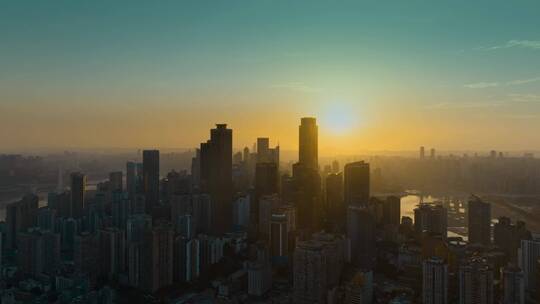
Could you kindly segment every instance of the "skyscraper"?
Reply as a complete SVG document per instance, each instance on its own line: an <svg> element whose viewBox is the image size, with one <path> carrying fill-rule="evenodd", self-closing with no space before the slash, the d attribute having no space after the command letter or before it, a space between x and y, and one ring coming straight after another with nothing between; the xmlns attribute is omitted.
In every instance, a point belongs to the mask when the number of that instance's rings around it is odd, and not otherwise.
<svg viewBox="0 0 540 304"><path fill-rule="evenodd" d="M540 240L536 239L537 240L522 240L521 245L518 256L519 256L519 267L523 270L524 274L525 289L528 293L533 294L538 291L537 289L540 282L537 281L539 280L538 273L540 270L537 262L540 257Z"/></svg>
<svg viewBox="0 0 540 304"><path fill-rule="evenodd" d="M289 251L288 244L289 231L287 213L276 212L271 215L270 224L270 245L271 255L273 259L277 261L284 260Z"/></svg>
<svg viewBox="0 0 540 304"><path fill-rule="evenodd" d="M255 184L255 195L253 203L251 210L255 216L255 219L258 224L259 220L258 215L259 211L260 198L265 195L277 194L279 189L278 188L278 183L279 177L277 163L269 162L256 163Z"/></svg>
<svg viewBox="0 0 540 304"><path fill-rule="evenodd" d="M297 209L298 228L307 230L316 231L319 225L321 211L322 207L321 200L321 182L318 170L319 169L307 167L300 163L293 164L293 184L294 192L292 196Z"/></svg>
<svg viewBox="0 0 540 304"><path fill-rule="evenodd" d="M475 256L463 262L465 263L461 265L459 272L459 302L462 304L471 304L494 303L493 286L494 274L491 266L485 259Z"/></svg>
<svg viewBox="0 0 540 304"><path fill-rule="evenodd" d="M469 243L474 244L481 244L485 246L489 245L491 242L491 206L489 203L482 201L479 197L473 196L469 199L468 206L468 233Z"/></svg>
<svg viewBox="0 0 540 304"><path fill-rule="evenodd" d="M119 191L123 191L123 172L121 171L117 171L115 172L110 172L109 175L109 190L112 192Z"/></svg>
<svg viewBox="0 0 540 304"><path fill-rule="evenodd" d="M159 168L160 166L160 157L159 150L143 150L143 189L145 196L145 212L151 215L153 207L159 204L160 172Z"/></svg>
<svg viewBox="0 0 540 304"><path fill-rule="evenodd" d="M499 248L505 252L508 258L512 262L517 263L517 256L518 250L521 245L521 240L525 240L532 239L531 231L527 230L525 222L521 221L517 221L516 224L512 224L510 218L502 216L498 218L498 222L494 224L493 235L494 244Z"/></svg>
<svg viewBox="0 0 540 304"><path fill-rule="evenodd" d="M15 249L17 245L18 234L25 231L29 228L35 226L38 207L39 199L36 195L26 195L19 201L11 203L6 206L6 248L11 249Z"/></svg>
<svg viewBox="0 0 540 304"><path fill-rule="evenodd" d="M77 172L71 174L71 217L78 218L83 216L83 212L85 204L86 177L84 174Z"/></svg>
<svg viewBox="0 0 540 304"><path fill-rule="evenodd" d="M265 137L258 137L257 140L257 163L266 163L270 162L274 163L279 166L279 145L274 148L270 148L269 142L269 138ZM246 160L245 156L243 160ZM246 152L249 153L249 150Z"/></svg>
<svg viewBox="0 0 540 304"><path fill-rule="evenodd" d="M152 292L169 285L173 283L173 239L174 231L169 225L163 224L159 225L159 224L145 232L144 241L144 247L142 250L142 265L141 269L142 273L141 278L142 289Z"/></svg>
<svg viewBox="0 0 540 304"><path fill-rule="evenodd" d="M524 275L521 269L511 264L501 269L502 289L503 294L502 297L502 304L524 304L526 299L525 294Z"/></svg>
<svg viewBox="0 0 540 304"><path fill-rule="evenodd" d="M448 303L448 265L441 259L437 257L433 257L423 262L423 276L422 303L427 304L444 304Z"/></svg>
<svg viewBox="0 0 540 304"><path fill-rule="evenodd" d="M401 214L401 201L400 197L396 196L388 196L383 203L383 221L385 224L389 224L398 226L400 224Z"/></svg>
<svg viewBox="0 0 540 304"><path fill-rule="evenodd" d="M269 146L269 138L265 137L266 138L261 137L257 139L257 162L269 162L270 157Z"/></svg>
<svg viewBox="0 0 540 304"><path fill-rule="evenodd" d="M99 273L97 270L99 265L98 263L99 253L97 244L97 240L96 236L88 232L84 232L74 237L74 254L73 258L75 270L80 273L87 275L93 279L95 279Z"/></svg>
<svg viewBox="0 0 540 304"><path fill-rule="evenodd" d="M135 195L137 191L137 163L133 162L127 162L126 165L126 189L128 193L128 195L130 199L134 199Z"/></svg>
<svg viewBox="0 0 540 304"><path fill-rule="evenodd" d="M60 235L47 231L34 230L30 229L31 230L20 234L18 240L18 248L17 261L20 271L27 274L36 275L44 273L53 274L60 262Z"/></svg>
<svg viewBox="0 0 540 304"><path fill-rule="evenodd" d="M351 163L345 165L344 172L344 196L345 202L348 206L353 205L367 205L369 200L370 194L370 173L369 164L362 161Z"/></svg>
<svg viewBox="0 0 540 304"><path fill-rule="evenodd" d="M200 152L201 180L201 187L203 191L210 194L213 203L212 207L213 217L212 229L214 233L223 233L228 231L232 225L232 143L233 133L232 129L228 129L226 124L217 124L215 129L211 129L210 140L201 144Z"/></svg>
<svg viewBox="0 0 540 304"><path fill-rule="evenodd" d="M324 247L320 242L314 241L305 241L298 244L294 253L294 303L303 303L307 304L316 303L326 303L327 287L327 270L328 266Z"/></svg>
<svg viewBox="0 0 540 304"><path fill-rule="evenodd" d="M440 205L426 204L421 204L416 208L414 210L414 224L415 230L418 234L425 233L432 235L439 235L446 239L447 235L447 209Z"/></svg>
<svg viewBox="0 0 540 304"><path fill-rule="evenodd" d="M351 262L363 269L370 269L374 266L375 250L375 228L376 222L374 216L371 212L368 207L364 206L351 205L348 207L347 220L347 236L351 242L350 244Z"/></svg>
<svg viewBox="0 0 540 304"><path fill-rule="evenodd" d="M318 127L316 123L316 118L310 117L301 118L301 124L299 127L299 163L303 165L308 168L318 169Z"/></svg>
<svg viewBox="0 0 540 304"><path fill-rule="evenodd" d="M98 234L99 258L99 266L102 274L110 279L125 271L126 269L126 245L124 235L124 231L116 228L105 228L107 229L100 230Z"/></svg>
<svg viewBox="0 0 540 304"><path fill-rule="evenodd" d="M259 199L258 220L259 218L258 227L259 234L262 239L267 239L270 234L270 223L272 215L272 210L278 208L281 203L280 197L276 194L268 195L263 196Z"/></svg>
<svg viewBox="0 0 540 304"><path fill-rule="evenodd" d="M343 191L343 173L331 173L326 178L326 209L328 213L328 217L332 225L339 227L339 229L343 231L345 227L347 210L346 206L344 202Z"/></svg>

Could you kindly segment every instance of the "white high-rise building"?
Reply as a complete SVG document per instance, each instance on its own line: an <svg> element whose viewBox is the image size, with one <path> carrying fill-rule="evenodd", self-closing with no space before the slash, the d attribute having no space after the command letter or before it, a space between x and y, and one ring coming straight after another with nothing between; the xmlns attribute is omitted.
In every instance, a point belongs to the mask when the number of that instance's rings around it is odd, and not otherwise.
<svg viewBox="0 0 540 304"><path fill-rule="evenodd" d="M433 257L423 262L423 287L422 296L424 304L446 304L448 300L448 266L443 259L437 257Z"/></svg>

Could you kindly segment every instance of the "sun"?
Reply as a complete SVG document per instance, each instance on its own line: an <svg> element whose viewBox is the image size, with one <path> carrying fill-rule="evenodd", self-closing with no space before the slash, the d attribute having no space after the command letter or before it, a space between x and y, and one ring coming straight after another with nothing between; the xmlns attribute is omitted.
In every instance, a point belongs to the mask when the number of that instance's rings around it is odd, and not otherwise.
<svg viewBox="0 0 540 304"><path fill-rule="evenodd" d="M359 121L359 117L354 108L346 103L338 103L336 102L327 104L321 112L319 116L321 120L321 128L325 128L325 131L329 132L335 135L345 135L353 131L357 126Z"/></svg>

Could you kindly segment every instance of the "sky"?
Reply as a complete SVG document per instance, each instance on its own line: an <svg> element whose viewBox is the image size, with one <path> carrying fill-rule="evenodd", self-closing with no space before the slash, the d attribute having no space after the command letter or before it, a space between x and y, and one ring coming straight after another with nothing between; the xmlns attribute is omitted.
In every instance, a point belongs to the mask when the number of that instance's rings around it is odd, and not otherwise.
<svg viewBox="0 0 540 304"><path fill-rule="evenodd" d="M540 150L540 1L303 1L254 0L134 1L14 1L0 0L0 151L10 149L112 147L117 148L166 147L191 148L206 140L214 123L227 123L234 131L234 147L251 146L257 137L270 137L272 143L294 151L298 146L298 126L301 116L314 116L318 118L320 155L350 154L362 151L415 150L422 145L440 150Z"/></svg>

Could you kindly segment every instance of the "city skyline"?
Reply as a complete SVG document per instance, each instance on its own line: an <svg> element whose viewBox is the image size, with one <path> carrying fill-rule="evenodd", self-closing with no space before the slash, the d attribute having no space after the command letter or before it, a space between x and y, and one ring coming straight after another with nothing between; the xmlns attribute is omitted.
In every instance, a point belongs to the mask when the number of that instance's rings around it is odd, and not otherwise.
<svg viewBox="0 0 540 304"><path fill-rule="evenodd" d="M227 122L236 132L234 148L250 147L256 137L266 136L278 141L283 150L297 150L297 143L290 131L295 128L299 117L314 116L319 120L320 155L351 154L366 150L415 150L422 145L440 150L540 150L540 144L531 130L540 128L540 59L540 22L535 14L539 7L535 1L489 1L489 11L484 4L461 1L432 5L416 1L404 3L374 3L348 2L332 5L320 1L296 2L273 1L212 3L200 2L162 2L159 6L137 1L127 5L104 2L80 3L48 3L7 1L0 10L2 45L0 52L0 121L2 146L17 150L29 150L42 147L62 149L67 148L196 147L208 128L216 123Z"/></svg>
<svg viewBox="0 0 540 304"><path fill-rule="evenodd" d="M177 303L368 304L527 304L540 303L540 142L536 132L540 127L540 0L445 1L271 0L53 1L0 1L0 302L8 304L32 303L147 304Z"/></svg>

